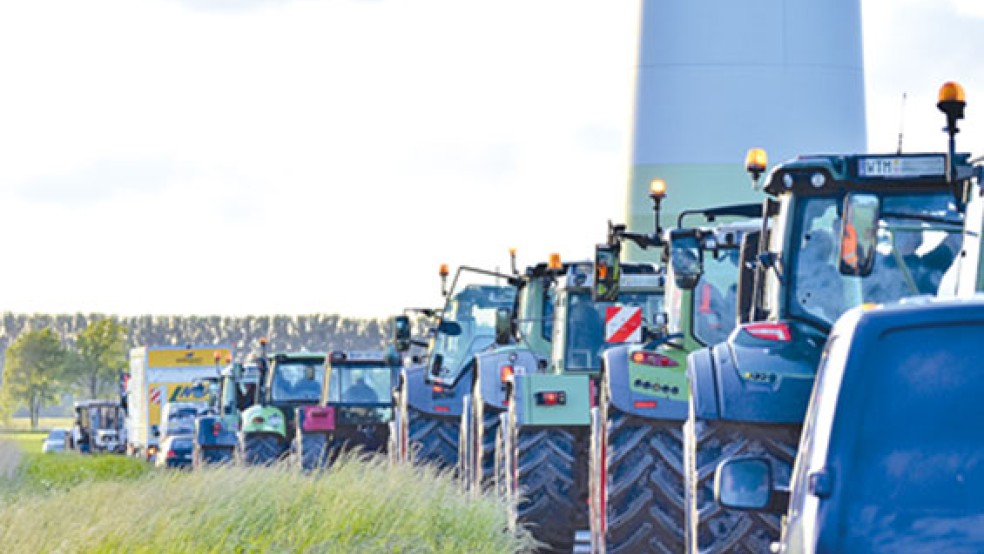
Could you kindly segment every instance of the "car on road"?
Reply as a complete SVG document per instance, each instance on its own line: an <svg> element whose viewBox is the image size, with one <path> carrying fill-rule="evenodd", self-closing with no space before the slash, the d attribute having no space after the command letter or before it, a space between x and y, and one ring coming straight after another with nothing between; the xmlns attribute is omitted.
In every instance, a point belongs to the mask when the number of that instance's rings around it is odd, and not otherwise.
<svg viewBox="0 0 984 554"><path fill-rule="evenodd" d="M63 452L65 449L68 430L61 428L57 428L51 430L47 436L43 440L42 449L42 453L50 453Z"/></svg>
<svg viewBox="0 0 984 554"><path fill-rule="evenodd" d="M164 439L155 458L155 466L163 468L177 468L186 467L190 468L192 464L193 440L193 436L189 434L183 435L171 435Z"/></svg>

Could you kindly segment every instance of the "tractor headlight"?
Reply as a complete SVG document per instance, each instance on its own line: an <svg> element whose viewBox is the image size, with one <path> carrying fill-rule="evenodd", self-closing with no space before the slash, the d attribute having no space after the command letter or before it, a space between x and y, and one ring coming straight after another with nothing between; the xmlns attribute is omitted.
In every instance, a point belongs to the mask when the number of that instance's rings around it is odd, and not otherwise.
<svg viewBox="0 0 984 554"><path fill-rule="evenodd" d="M272 414L274 415L269 416L267 420L268 424L274 426L279 426L283 424L283 419L281 415L277 414Z"/></svg>

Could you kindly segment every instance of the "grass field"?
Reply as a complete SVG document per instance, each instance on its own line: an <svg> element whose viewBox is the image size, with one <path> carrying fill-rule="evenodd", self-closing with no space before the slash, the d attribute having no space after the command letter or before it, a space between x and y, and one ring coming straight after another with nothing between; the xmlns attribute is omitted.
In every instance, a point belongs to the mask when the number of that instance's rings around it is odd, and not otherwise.
<svg viewBox="0 0 984 554"><path fill-rule="evenodd" d="M7 423L0 422L0 434L7 432L21 432L30 430L30 418L11 418ZM46 431L55 428L70 428L73 423L73 418L68 417L62 418L40 418L38 429Z"/></svg>
<svg viewBox="0 0 984 554"><path fill-rule="evenodd" d="M488 496L474 499L462 494L451 477L421 467L391 466L384 460L346 459L325 473L308 475L289 467L259 468L223 467L194 472L154 470L142 462L118 456L43 455L36 452L23 452L13 444L40 445L40 435L2 435L15 441L0 442L0 544L4 553L37 552L303 552L492 553L526 551L532 545L527 535L516 537L506 531L505 509L501 499Z"/></svg>

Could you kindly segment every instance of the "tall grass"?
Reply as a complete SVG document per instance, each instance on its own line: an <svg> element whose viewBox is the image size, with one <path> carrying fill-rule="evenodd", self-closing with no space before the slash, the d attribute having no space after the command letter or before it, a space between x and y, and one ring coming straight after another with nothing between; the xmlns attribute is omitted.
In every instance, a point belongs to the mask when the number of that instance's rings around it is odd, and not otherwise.
<svg viewBox="0 0 984 554"><path fill-rule="evenodd" d="M222 467L195 472L151 472L143 476L123 475L100 481L84 481L44 490L24 484L0 508L0 544L5 552L344 552L451 553L514 552L529 549L529 536L515 537L506 531L506 517L501 500L493 497L467 498L450 477L422 467L391 466L382 459L360 460L348 457L324 473L305 475L289 467L259 468Z"/></svg>

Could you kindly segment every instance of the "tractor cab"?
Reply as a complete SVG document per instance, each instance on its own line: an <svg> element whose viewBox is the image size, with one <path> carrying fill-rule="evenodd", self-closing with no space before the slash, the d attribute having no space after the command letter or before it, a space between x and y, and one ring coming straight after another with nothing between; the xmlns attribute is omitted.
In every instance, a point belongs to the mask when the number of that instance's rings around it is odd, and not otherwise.
<svg viewBox="0 0 984 554"><path fill-rule="evenodd" d="M302 353L278 353L268 356L264 354L256 359L259 377L255 403L243 411L239 442L241 459L251 464L267 464L288 454L295 436L295 410L302 406L316 405L320 399L324 378L325 354L300 352Z"/></svg>
<svg viewBox="0 0 984 554"><path fill-rule="evenodd" d="M428 348L427 370L432 382L448 387L452 386L473 361L474 354L495 344L496 319L500 310L512 313L516 296L516 289L513 285L469 284L449 297Z"/></svg>
<svg viewBox="0 0 984 554"><path fill-rule="evenodd" d="M618 293L612 300L594 300L592 290L595 281L591 263L572 264L557 288L551 357L552 372L592 375L600 374L602 354L607 349L621 344L641 342L645 338L657 335L665 324L663 304L665 275L650 264L620 264Z"/></svg>
<svg viewBox="0 0 984 554"><path fill-rule="evenodd" d="M400 358L395 351L383 352L331 351L326 358L325 367L326 375L319 404L314 406L303 406L297 409L299 457L305 470L320 467L333 460L344 450L359 449L368 452L384 452L389 443L389 424L394 418L393 391L398 384L401 368Z"/></svg>

